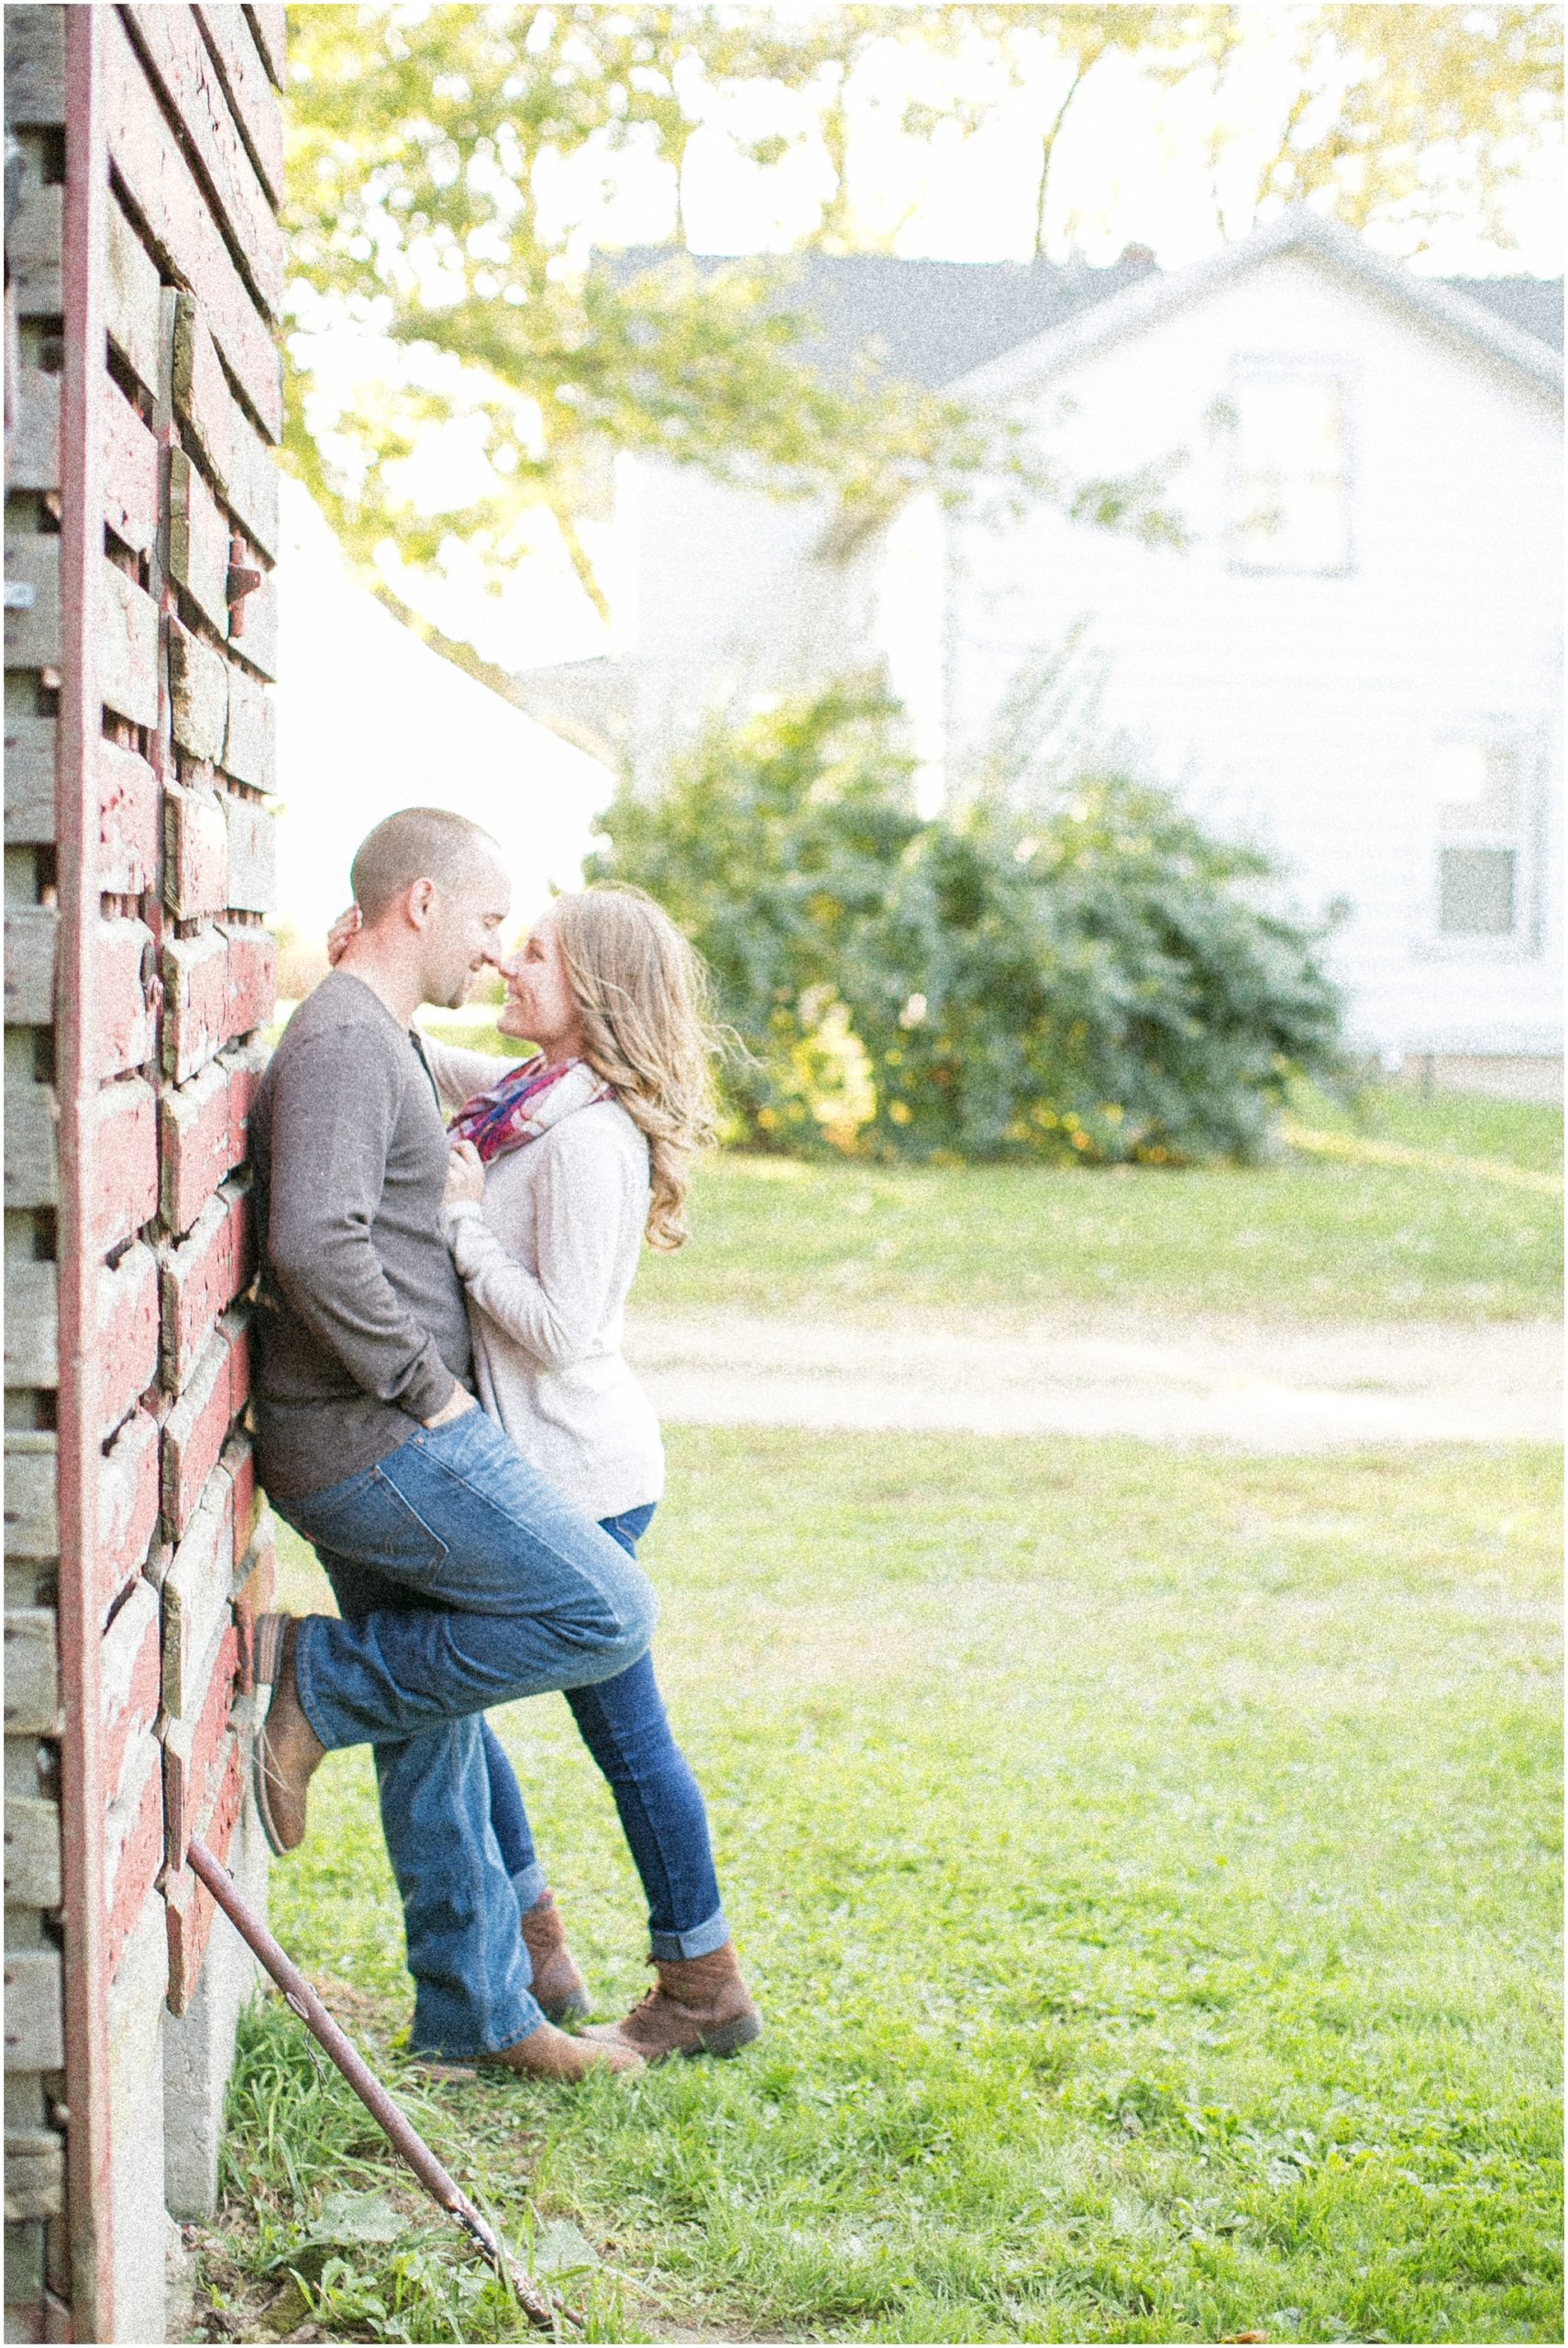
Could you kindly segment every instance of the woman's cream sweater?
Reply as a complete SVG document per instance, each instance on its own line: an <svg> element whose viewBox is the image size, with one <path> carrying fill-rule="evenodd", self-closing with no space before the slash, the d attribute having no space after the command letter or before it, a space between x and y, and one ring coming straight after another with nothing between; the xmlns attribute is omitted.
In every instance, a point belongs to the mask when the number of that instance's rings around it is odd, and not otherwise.
<svg viewBox="0 0 1568 2348"><path fill-rule="evenodd" d="M664 1487L663 1447L657 1416L622 1354L624 1304L637 1267L650 1198L646 1140L619 1103L606 1101L575 1112L538 1138L490 1161L483 1201L445 1210L444 1225L468 1298L480 1398L525 1457L567 1499L597 1520L658 1501ZM449 1111L498 1081L508 1063L421 1038L444 1106Z"/></svg>

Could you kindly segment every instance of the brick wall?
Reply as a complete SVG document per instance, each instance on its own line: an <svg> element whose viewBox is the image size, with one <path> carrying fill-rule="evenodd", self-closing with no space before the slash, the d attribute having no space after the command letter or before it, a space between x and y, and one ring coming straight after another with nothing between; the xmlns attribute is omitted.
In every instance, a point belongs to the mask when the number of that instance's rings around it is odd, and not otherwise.
<svg viewBox="0 0 1568 2348"><path fill-rule="evenodd" d="M271 789L279 375L282 8L37 6L6 11L7 127L20 148L21 199L7 238L17 361L6 512L6 2336L148 2340L162 2298L162 2041L197 1995L213 1919L184 1859L193 1832L223 1856L243 1836L252 1620L271 1600L274 1551L242 1423L248 1385L247 1115L272 1004Z"/></svg>

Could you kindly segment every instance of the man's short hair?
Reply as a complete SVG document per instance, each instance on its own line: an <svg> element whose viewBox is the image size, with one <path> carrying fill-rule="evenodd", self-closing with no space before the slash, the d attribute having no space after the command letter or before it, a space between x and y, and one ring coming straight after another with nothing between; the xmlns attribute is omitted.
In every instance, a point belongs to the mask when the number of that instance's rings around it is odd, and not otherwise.
<svg viewBox="0 0 1568 2348"><path fill-rule="evenodd" d="M489 866L502 866L500 845L481 827L452 811L418 806L396 812L376 826L359 846L352 862L350 876L353 896L367 925L375 923L412 883L426 878L446 891L461 887Z"/></svg>

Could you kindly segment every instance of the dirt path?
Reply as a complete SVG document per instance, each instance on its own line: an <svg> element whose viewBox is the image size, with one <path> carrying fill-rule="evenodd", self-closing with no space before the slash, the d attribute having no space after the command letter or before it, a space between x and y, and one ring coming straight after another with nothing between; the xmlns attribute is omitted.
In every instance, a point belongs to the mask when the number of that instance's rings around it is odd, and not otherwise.
<svg viewBox="0 0 1568 2348"><path fill-rule="evenodd" d="M944 1325L927 1318L876 1326L711 1314L643 1315L630 1321L626 1348L662 1417L670 1423L793 1425L815 1429L948 1431L991 1434L1129 1435L1162 1443L1211 1443L1276 1454L1431 1442L1556 1441L1562 1431L1562 1330L1556 1323L1284 1326L1082 1314L1014 1330L977 1319Z"/></svg>

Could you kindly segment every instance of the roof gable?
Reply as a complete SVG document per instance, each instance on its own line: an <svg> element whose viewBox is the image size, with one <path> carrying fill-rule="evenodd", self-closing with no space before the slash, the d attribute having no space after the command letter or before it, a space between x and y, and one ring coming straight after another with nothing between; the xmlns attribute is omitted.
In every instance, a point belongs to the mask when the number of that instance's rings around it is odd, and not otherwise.
<svg viewBox="0 0 1568 2348"><path fill-rule="evenodd" d="M1292 254L1309 260L1359 291L1402 311L1416 323L1561 397L1564 367L1561 344L1562 286L1540 281L1447 281L1421 277L1375 251L1340 222L1297 205L1275 223L1180 271L1155 274L1092 309L973 370L955 387L972 399L992 399L1007 395L1227 285L1269 260ZM1476 287L1541 284L1544 299L1537 303L1477 295ZM1555 315L1555 347L1536 331L1536 322L1549 325Z"/></svg>

